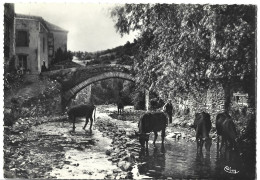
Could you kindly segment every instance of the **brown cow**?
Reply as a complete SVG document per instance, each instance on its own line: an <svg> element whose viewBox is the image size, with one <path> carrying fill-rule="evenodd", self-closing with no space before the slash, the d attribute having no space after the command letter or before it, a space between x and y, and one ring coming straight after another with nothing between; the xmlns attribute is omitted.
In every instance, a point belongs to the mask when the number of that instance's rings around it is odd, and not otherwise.
<svg viewBox="0 0 260 180"><path fill-rule="evenodd" d="M193 126L196 132L197 150L197 154L199 149L201 153L202 152L202 148L205 141L205 148L208 154L210 152L210 148L212 144L212 141L210 137L209 138L209 133L211 129L212 125L211 126L210 115L207 113L203 112L201 113L197 113L195 114L195 118Z"/></svg>
<svg viewBox="0 0 260 180"><path fill-rule="evenodd" d="M139 141L142 147L144 147L148 148L149 135L153 130L154 134L154 138L153 145L155 145L155 142L158 136L157 132L160 131L162 131L161 136L162 140L162 144L164 144L165 130L167 126L167 122L168 120L166 114L162 112L151 112L144 114L140 119L138 124L139 132L135 134L138 136L139 136Z"/></svg>
<svg viewBox="0 0 260 180"><path fill-rule="evenodd" d="M90 127L90 132L92 127L93 122L93 118L92 117L94 110L96 111L96 107L93 105L78 105L73 107L71 107L68 111L69 120L70 118L73 122L73 131L75 131L75 122L77 117L86 117L86 121L84 126L83 129L85 129L85 128L88 123L88 120L89 118L91 122ZM95 112L94 114L94 121L95 119Z"/></svg>
<svg viewBox="0 0 260 180"><path fill-rule="evenodd" d="M217 138L217 147L219 147L219 136L222 136L222 140L220 149L220 151L223 147L225 143L227 149L228 142L232 148L236 149L236 144L237 134L235 125L233 121L232 120L231 116L227 113L223 112L225 113L219 113L216 117L216 128L218 137Z"/></svg>

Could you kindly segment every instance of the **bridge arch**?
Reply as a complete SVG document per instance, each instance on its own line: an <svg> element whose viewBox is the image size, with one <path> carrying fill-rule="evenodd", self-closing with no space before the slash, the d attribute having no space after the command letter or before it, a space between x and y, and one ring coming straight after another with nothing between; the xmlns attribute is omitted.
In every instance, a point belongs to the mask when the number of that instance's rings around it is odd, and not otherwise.
<svg viewBox="0 0 260 180"><path fill-rule="evenodd" d="M61 84L61 111L64 111L66 107L69 103L72 98L80 91L84 88L93 83L99 81L111 78L118 78L127 80L135 82L135 78L133 74L133 66L114 64L100 64L96 65L91 65L84 67L75 67L69 68L50 71L41 74L47 76L50 78L56 80ZM145 96L146 110L150 109L149 108L149 90L145 88Z"/></svg>
<svg viewBox="0 0 260 180"><path fill-rule="evenodd" d="M76 85L70 89L66 91L62 92L62 106L65 107L76 94L84 88L95 82L107 79L114 78L118 78L135 82L135 78L130 74L121 72L103 72L105 73L101 73L92 77L88 78L80 83Z"/></svg>

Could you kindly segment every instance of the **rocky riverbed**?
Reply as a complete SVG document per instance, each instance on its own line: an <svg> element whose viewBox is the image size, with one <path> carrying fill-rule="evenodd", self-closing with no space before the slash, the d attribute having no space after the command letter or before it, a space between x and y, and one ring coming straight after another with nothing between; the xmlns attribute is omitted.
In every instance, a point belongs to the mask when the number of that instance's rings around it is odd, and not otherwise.
<svg viewBox="0 0 260 180"><path fill-rule="evenodd" d="M70 156L66 156L66 152L75 150L80 151L90 150L89 154L91 154L91 148L97 146L102 146L104 151L99 152L99 159L107 159L114 167L109 174L105 166L103 168L104 178L133 178L132 170L134 166L139 160L139 154L141 149L139 143L135 137L134 130L137 130L137 122L144 111L134 111L131 106L127 108L126 114L120 116L116 119L109 117L115 115L116 110L114 106L98 106L97 119L94 126L98 131L93 130L95 134L101 133L103 138L107 138L106 143L101 142L108 145L105 147L97 143L101 138L91 135L81 129L81 125L84 121L78 122L78 127L74 134L70 132L71 124L68 120L66 115L62 116L52 116L20 118L12 127L5 127L4 134L4 169L5 177L32 178L58 178L64 174L64 166L78 167L81 162L76 162L72 163L69 159L74 159ZM168 136L172 136L172 138L185 138L186 133L170 133L169 131ZM65 167L65 169L76 177L78 173L73 172L72 168ZM91 178L94 173L94 169L91 173L86 171L81 172ZM61 169L63 173L57 171L57 169ZM90 156L88 160L94 158ZM102 170L101 167L99 174ZM123 120L119 118L125 118ZM102 157L102 152L104 156Z"/></svg>
<svg viewBox="0 0 260 180"><path fill-rule="evenodd" d="M215 158L216 156L215 143L212 148L211 160L206 162L212 162L214 165L197 164L196 154L195 131L189 126L193 119L187 120L175 118L172 124L167 127L166 134L165 151L158 151L157 147L161 146L159 133L155 149L152 145L153 133L151 133L150 137L148 154L154 154L151 156L143 152L135 135L134 131L137 131L137 122L145 111L134 111L132 106L126 107L124 115L117 115L116 110L116 106L110 105L97 106L96 120L91 131L82 129L84 123L84 119L77 119L75 133L71 132L72 124L68 119L66 115L60 116L47 116L35 118L29 117L18 120L12 127L5 127L4 136L4 176L15 178L32 178L93 179L140 179L148 177L167 178L182 176L178 172L188 173L187 178L196 170L198 174L204 174L197 168L202 168L211 167L211 175L215 173L219 174L222 165L224 166L226 162ZM215 140L216 134L214 130L209 135ZM208 177L206 174L201 177ZM177 168L184 167L181 169Z"/></svg>

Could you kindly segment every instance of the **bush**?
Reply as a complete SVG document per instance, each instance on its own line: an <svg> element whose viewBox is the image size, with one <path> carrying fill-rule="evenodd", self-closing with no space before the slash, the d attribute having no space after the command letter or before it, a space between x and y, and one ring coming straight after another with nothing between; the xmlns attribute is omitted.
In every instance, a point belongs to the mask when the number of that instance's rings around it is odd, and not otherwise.
<svg viewBox="0 0 260 180"><path fill-rule="evenodd" d="M138 91L134 93L132 99L133 99L134 109L137 110L144 110L145 108L145 96L143 92L139 91Z"/></svg>
<svg viewBox="0 0 260 180"><path fill-rule="evenodd" d="M150 100L150 108L153 110L155 110L163 107L164 103L162 99L154 98Z"/></svg>

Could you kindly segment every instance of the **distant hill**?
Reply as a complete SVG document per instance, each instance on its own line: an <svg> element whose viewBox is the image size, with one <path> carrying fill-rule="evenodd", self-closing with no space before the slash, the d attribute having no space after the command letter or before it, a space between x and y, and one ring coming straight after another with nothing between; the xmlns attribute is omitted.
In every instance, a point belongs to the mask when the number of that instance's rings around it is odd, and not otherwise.
<svg viewBox="0 0 260 180"><path fill-rule="evenodd" d="M90 64L115 64L132 65L134 62L134 53L137 47L137 42L136 40L132 43L131 43L128 41L125 45L116 47L112 49L102 50L104 51L90 52L83 52L81 51L73 52L73 55L79 59L77 60L92 60L85 63Z"/></svg>

